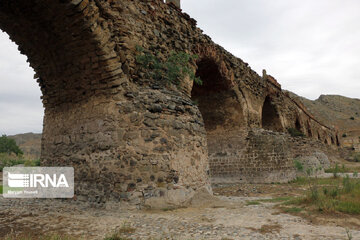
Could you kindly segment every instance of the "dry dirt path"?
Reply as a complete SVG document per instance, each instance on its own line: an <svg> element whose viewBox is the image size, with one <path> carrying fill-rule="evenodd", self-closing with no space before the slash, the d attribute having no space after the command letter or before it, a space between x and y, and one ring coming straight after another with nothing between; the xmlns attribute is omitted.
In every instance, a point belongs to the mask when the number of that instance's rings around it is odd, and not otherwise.
<svg viewBox="0 0 360 240"><path fill-rule="evenodd" d="M129 235L129 239L255 239L294 239L298 240L325 239L347 239L345 229L334 224L316 225L302 218L278 212L272 203L265 203L258 205L245 205L246 201L253 200L259 198L239 197L219 197L219 200L209 205L198 208L187 208L170 211L161 210L157 211L138 210L124 205L110 207L103 209L90 208L74 202L54 200L11 200L0 197L0 239L12 231L16 233L24 232L37 234L55 232L76 236L80 239L103 239L105 235L117 228L124 226L134 229L134 233ZM353 240L360 239L360 229L351 229Z"/></svg>

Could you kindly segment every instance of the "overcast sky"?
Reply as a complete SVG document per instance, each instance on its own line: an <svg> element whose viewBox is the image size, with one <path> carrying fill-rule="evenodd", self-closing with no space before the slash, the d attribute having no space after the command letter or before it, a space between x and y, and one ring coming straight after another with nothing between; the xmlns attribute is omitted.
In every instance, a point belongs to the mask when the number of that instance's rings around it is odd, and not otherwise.
<svg viewBox="0 0 360 240"><path fill-rule="evenodd" d="M360 0L354 0L248 0L182 0L182 9L198 21L199 27L217 43L221 45L236 56L249 63L252 68L260 74L264 68L271 75L275 77L284 88L311 99L317 99L320 94L337 94L360 99ZM33 78L34 73L26 61L26 57L19 53L15 44L10 41L5 33L0 33L0 133L11 134L42 131L43 108L40 99L41 93L37 83Z"/></svg>

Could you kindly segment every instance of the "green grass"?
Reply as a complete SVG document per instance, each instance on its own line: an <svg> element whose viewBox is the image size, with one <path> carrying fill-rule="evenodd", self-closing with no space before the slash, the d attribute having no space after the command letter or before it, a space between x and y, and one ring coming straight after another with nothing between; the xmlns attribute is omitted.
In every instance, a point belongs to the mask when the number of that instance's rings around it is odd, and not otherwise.
<svg viewBox="0 0 360 240"><path fill-rule="evenodd" d="M355 162L360 162L360 153L356 153L358 154L354 154L354 158Z"/></svg>
<svg viewBox="0 0 360 240"><path fill-rule="evenodd" d="M303 164L299 161L295 159L294 162L295 168L298 170L296 171L302 172L304 169Z"/></svg>
<svg viewBox="0 0 360 240"><path fill-rule="evenodd" d="M291 184L298 185L296 186L306 185L308 183L308 179L305 177L298 177L294 180L289 182Z"/></svg>
<svg viewBox="0 0 360 240"><path fill-rule="evenodd" d="M259 205L262 203L258 201L247 201L246 204L246 206L255 205Z"/></svg>
<svg viewBox="0 0 360 240"><path fill-rule="evenodd" d="M297 207L292 207L290 208L284 208L284 212L289 213L299 213L303 211L305 209Z"/></svg>
<svg viewBox="0 0 360 240"><path fill-rule="evenodd" d="M11 155L4 153L0 153L0 171L2 171L4 167L10 167L16 165L23 164L25 163L25 159L22 158L22 156Z"/></svg>
<svg viewBox="0 0 360 240"><path fill-rule="evenodd" d="M35 160L28 160L24 158L20 154L19 156L6 154L7 153L0 153L0 172L2 171L4 167L11 167L16 165L23 164L28 167L31 167L40 166L40 161L39 159Z"/></svg>
<svg viewBox="0 0 360 240"><path fill-rule="evenodd" d="M276 198L265 199L261 199L254 201L248 201L246 202L246 206L256 205L260 205L262 203L274 203L285 202L290 200L294 198L290 197L278 197Z"/></svg>
<svg viewBox="0 0 360 240"><path fill-rule="evenodd" d="M325 172L328 173L347 173L351 172L351 169L350 169L346 167L345 166L345 165L340 166L337 164L332 168L326 169Z"/></svg>
<svg viewBox="0 0 360 240"><path fill-rule="evenodd" d="M299 186L308 186L309 184L326 185L338 185L342 183L342 178L314 178L298 177L298 178L290 182L290 184L296 185ZM354 179L351 179L351 181L355 182L358 180Z"/></svg>
<svg viewBox="0 0 360 240"><path fill-rule="evenodd" d="M360 214L360 205L358 201L357 202L353 201L342 201L337 204L336 209L337 210L344 213L353 214Z"/></svg>
<svg viewBox="0 0 360 240"><path fill-rule="evenodd" d="M337 178L320 179L308 178L299 178L291 183L291 184L302 186L308 186L308 190L304 196L286 201L282 205L292 206L293 205L298 206L302 206L308 209L331 213L340 212L350 214L360 214L360 179L350 179L348 176L344 178L337 177Z"/></svg>
<svg viewBox="0 0 360 240"><path fill-rule="evenodd" d="M128 236L132 234L137 230L129 225L130 224L124 223L121 228L119 228L114 231L110 234L105 237L104 240L129 240Z"/></svg>
<svg viewBox="0 0 360 240"><path fill-rule="evenodd" d="M40 159L35 159L37 160L26 160L24 163L25 166L28 167L33 167L40 166Z"/></svg>
<svg viewBox="0 0 360 240"><path fill-rule="evenodd" d="M266 202L275 203L288 201L294 198L290 197L278 197L276 198L267 199L257 200L260 202Z"/></svg>
<svg viewBox="0 0 360 240"><path fill-rule="evenodd" d="M3 192L3 186L1 184L0 189L0 194L4 193Z"/></svg>
<svg viewBox="0 0 360 240"><path fill-rule="evenodd" d="M300 130L293 128L289 128L287 129L289 134L293 137L305 137L305 136Z"/></svg>

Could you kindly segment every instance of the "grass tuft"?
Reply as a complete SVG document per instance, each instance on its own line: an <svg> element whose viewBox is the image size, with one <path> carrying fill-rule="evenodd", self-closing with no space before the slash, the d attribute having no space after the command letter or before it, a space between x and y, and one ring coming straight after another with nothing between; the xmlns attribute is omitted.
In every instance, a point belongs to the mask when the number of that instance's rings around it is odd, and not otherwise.
<svg viewBox="0 0 360 240"><path fill-rule="evenodd" d="M104 238L104 240L128 240L130 239L129 236L134 233L135 233L136 229L131 227L128 223L124 223L122 227L119 228L114 231L109 235Z"/></svg>
<svg viewBox="0 0 360 240"><path fill-rule="evenodd" d="M285 202L290 200L294 198L291 197L279 197L275 198L267 199L257 200L260 202L268 202L272 203Z"/></svg>
<svg viewBox="0 0 360 240"><path fill-rule="evenodd" d="M290 208L286 208L283 210L287 213L299 213L303 211L305 209L297 207L292 207Z"/></svg>
<svg viewBox="0 0 360 240"><path fill-rule="evenodd" d="M311 208L312 209L316 209L321 212L325 212L329 213L340 212L350 214L360 214L360 179L351 179L348 175L344 178L337 178L323 179L301 178L294 181L293 184L302 185L309 185L308 190L305 196L296 199L292 199L288 201L285 201L282 205L299 205Z"/></svg>

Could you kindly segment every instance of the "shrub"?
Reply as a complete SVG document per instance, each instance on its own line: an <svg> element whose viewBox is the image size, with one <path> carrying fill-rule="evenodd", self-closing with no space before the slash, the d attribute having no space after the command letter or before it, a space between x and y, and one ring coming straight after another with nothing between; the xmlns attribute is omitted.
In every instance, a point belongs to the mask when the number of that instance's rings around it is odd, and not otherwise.
<svg viewBox="0 0 360 240"><path fill-rule="evenodd" d="M355 214L360 214L360 204L358 202L352 201L342 201L337 204L336 209L337 210L344 213Z"/></svg>
<svg viewBox="0 0 360 240"><path fill-rule="evenodd" d="M354 155L354 158L355 162L360 162L360 153L358 153Z"/></svg>
<svg viewBox="0 0 360 240"><path fill-rule="evenodd" d="M348 228L345 229L347 237L348 240L352 240L353 238L352 234Z"/></svg>
<svg viewBox="0 0 360 240"><path fill-rule="evenodd" d="M319 198L319 194L318 187L314 185L312 186L310 186L310 199L313 201L317 201Z"/></svg>
<svg viewBox="0 0 360 240"><path fill-rule="evenodd" d="M136 229L131 227L129 224L125 223L124 223L122 227L119 228L114 231L109 235L108 235L103 239L106 240L129 240L128 236L134 233L135 233Z"/></svg>
<svg viewBox="0 0 360 240"><path fill-rule="evenodd" d="M155 80L162 82L166 84L170 84L179 85L181 79L183 79L187 76L198 85L202 85L202 82L200 78L196 77L194 72L191 68L191 63L198 57L195 55L191 55L187 53L183 52L177 52L179 53L172 52L168 58L164 61L160 60L158 57L138 46L137 45L137 50L139 54L136 56L136 60L140 67L144 69L148 70L147 76Z"/></svg>
<svg viewBox="0 0 360 240"><path fill-rule="evenodd" d="M328 213L331 212L341 212L351 214L360 214L360 179L351 179L348 175L344 178L330 179L317 179L317 178L309 180L308 177L309 189L305 196L300 198L296 201L289 201L283 204L286 205L300 205L311 211L316 208L319 211Z"/></svg>
<svg viewBox="0 0 360 240"><path fill-rule="evenodd" d="M306 169L307 176L309 177L313 174L314 170L311 168L307 168L309 169Z"/></svg>
<svg viewBox="0 0 360 240"><path fill-rule="evenodd" d="M337 171L334 171L333 174L333 178L338 178L338 176L339 176Z"/></svg>
<svg viewBox="0 0 360 240"><path fill-rule="evenodd" d="M347 136L347 134L345 133L341 136L344 138L348 137Z"/></svg>
<svg viewBox="0 0 360 240"><path fill-rule="evenodd" d="M355 186L350 180L349 175L345 175L347 176L343 179L343 191L344 189L345 193L349 193L352 192L355 187Z"/></svg>
<svg viewBox="0 0 360 240"><path fill-rule="evenodd" d="M17 145L14 139L11 139L6 136L7 135L2 135L0 138L0 153L5 153L9 154L13 153L17 155L22 155L23 153L21 150Z"/></svg>
<svg viewBox="0 0 360 240"><path fill-rule="evenodd" d="M323 188L323 191L324 195L328 195L329 193L328 189L327 188Z"/></svg>
<svg viewBox="0 0 360 240"><path fill-rule="evenodd" d="M294 164L296 169L298 170L296 171L303 171L304 169L304 168L301 162L297 160L294 160Z"/></svg>
<svg viewBox="0 0 360 240"><path fill-rule="evenodd" d="M33 167L40 166L41 162L40 159L35 159L37 160L26 160L24 163L25 166L28 167Z"/></svg>
<svg viewBox="0 0 360 240"><path fill-rule="evenodd" d="M350 117L350 120L355 120L355 118L354 117Z"/></svg>
<svg viewBox="0 0 360 240"><path fill-rule="evenodd" d="M4 167L10 167L15 165L24 164L25 162L25 161L22 157L22 156L11 155L4 153L0 153L0 171L2 171Z"/></svg>
<svg viewBox="0 0 360 240"><path fill-rule="evenodd" d="M287 129L289 134L293 137L303 137L305 136L302 132L297 129L293 128L289 128Z"/></svg>
<svg viewBox="0 0 360 240"><path fill-rule="evenodd" d="M355 171L353 174L353 177L357 178L359 175L357 174L359 173Z"/></svg>
<svg viewBox="0 0 360 240"><path fill-rule="evenodd" d="M335 188L330 191L330 195L332 198L336 198L338 196L339 192L339 190L337 186L336 188Z"/></svg>

